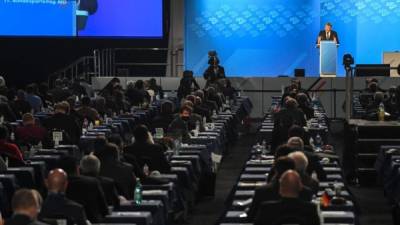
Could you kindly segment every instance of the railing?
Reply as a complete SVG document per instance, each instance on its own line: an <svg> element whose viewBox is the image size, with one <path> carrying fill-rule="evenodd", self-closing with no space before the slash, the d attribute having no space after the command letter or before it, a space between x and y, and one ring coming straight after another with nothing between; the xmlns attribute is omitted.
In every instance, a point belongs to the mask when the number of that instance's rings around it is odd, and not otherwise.
<svg viewBox="0 0 400 225"><path fill-rule="evenodd" d="M129 71L135 67L165 67L164 74L157 74L163 76L168 74L169 71L169 76L175 77L179 75L179 70L183 67L183 63L178 59L182 58L183 48L176 49L162 48L118 48L110 49L94 50L92 56L85 56L80 58L64 68L54 73L49 76L49 85L51 86L56 79L60 78L62 79L67 78L73 81L82 77L89 80L93 77L110 76L126 76L137 75ZM137 58L140 58L137 53L141 51L147 54L159 54L165 52L166 56L164 57L156 57L161 59L166 58L165 62L156 62L149 60L149 62L138 62L127 57L124 60L123 54L131 54ZM150 74L139 74L145 76Z"/></svg>

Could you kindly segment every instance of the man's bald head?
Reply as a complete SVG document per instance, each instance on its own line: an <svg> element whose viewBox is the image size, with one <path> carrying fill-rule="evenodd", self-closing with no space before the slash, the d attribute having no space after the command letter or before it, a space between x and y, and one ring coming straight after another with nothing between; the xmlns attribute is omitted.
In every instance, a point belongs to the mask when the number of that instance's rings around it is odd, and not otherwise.
<svg viewBox="0 0 400 225"><path fill-rule="evenodd" d="M296 171L292 170L289 170L282 174L282 175L279 181L280 183L280 188L279 192L282 197L287 197L296 198L300 195L299 194L303 187L300 176L299 175Z"/></svg>
<svg viewBox="0 0 400 225"><path fill-rule="evenodd" d="M67 175L65 171L61 169L54 169L49 172L48 177L46 183L47 187L49 192L60 193L62 193L66 191L68 183L68 179Z"/></svg>

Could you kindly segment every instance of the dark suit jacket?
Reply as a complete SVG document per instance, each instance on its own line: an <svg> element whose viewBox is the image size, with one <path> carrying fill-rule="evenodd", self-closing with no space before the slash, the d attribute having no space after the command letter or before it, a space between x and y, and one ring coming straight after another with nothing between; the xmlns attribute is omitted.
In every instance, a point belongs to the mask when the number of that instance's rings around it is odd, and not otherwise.
<svg viewBox="0 0 400 225"><path fill-rule="evenodd" d="M41 212L39 217L45 219L52 219L64 218L78 225L86 225L86 220L87 220L85 212L83 206L77 203L66 198L65 194L57 193L49 193L42 206Z"/></svg>
<svg viewBox="0 0 400 225"><path fill-rule="evenodd" d="M248 215L249 222L252 222L254 219L260 206L263 202L270 201L277 201L281 199L281 197L279 193L279 182L275 180L273 180L273 181L265 186L257 188L255 191L255 195L254 195L252 204L249 210ZM303 200L303 201L310 202L312 199L313 194L311 190L309 188L305 187L304 187L300 194L299 198Z"/></svg>
<svg viewBox="0 0 400 225"><path fill-rule="evenodd" d="M117 188L116 189L116 185L113 179L105 177L92 175L88 174L83 174L85 175L96 178L100 183L102 188L108 205L114 207L114 209L118 209L120 205Z"/></svg>
<svg viewBox="0 0 400 225"><path fill-rule="evenodd" d="M64 130L68 135L72 144L77 144L79 140L81 133L81 128L73 117L69 115L58 113L52 116L44 121L44 126L50 131L54 129Z"/></svg>
<svg viewBox="0 0 400 225"><path fill-rule="evenodd" d="M326 180L326 173L323 168L323 167L320 162L318 155L317 155L313 152L309 151L307 147L305 145L304 151L303 151L307 158L309 163L307 169L307 173L308 175L312 175L313 172L316 172L317 176L319 181L323 181Z"/></svg>
<svg viewBox="0 0 400 225"><path fill-rule="evenodd" d="M275 115L273 132L272 135L273 136L272 140L272 148L274 149L281 144L285 143L288 139L288 132L289 128L293 125L297 125L303 128L306 124L306 122L304 114L300 109L288 109L284 108Z"/></svg>
<svg viewBox="0 0 400 225"><path fill-rule="evenodd" d="M168 128L168 134L174 137L178 137L181 136L184 143L190 139L189 132L189 121L187 121L187 122L181 119L182 118L178 116L178 117L174 119L171 123Z"/></svg>
<svg viewBox="0 0 400 225"><path fill-rule="evenodd" d="M155 128L163 128L165 134L167 132L169 124L174 120L174 116L172 114L170 115L159 115L155 117L152 121L152 128L154 132L155 130Z"/></svg>
<svg viewBox="0 0 400 225"><path fill-rule="evenodd" d="M97 223L101 221L103 217L108 214L108 209L106 200L101 186L99 181L95 178L84 176L68 176L68 186L66 194L67 197L72 200L75 201L84 206L87 217L92 223Z"/></svg>
<svg viewBox="0 0 400 225"><path fill-rule="evenodd" d="M213 66L209 66L206 70L203 75L205 80L209 80L210 79L212 80L225 78L225 72L224 67L220 66L218 66L218 69L216 73L215 74L214 68Z"/></svg>
<svg viewBox="0 0 400 225"><path fill-rule="evenodd" d="M339 40L339 39L337 34L338 33L332 30L330 31L330 35L329 39L327 38L325 30L321 30L323 31L320 31L318 37L321 37L321 41L328 40L333 41L335 37L338 45L340 43ZM318 38L317 40L317 45L318 43Z"/></svg>
<svg viewBox="0 0 400 225"><path fill-rule="evenodd" d="M129 154L135 156L140 166L140 168L143 168L144 164L148 164L150 171L157 170L162 173L169 173L170 171L170 165L167 160L164 154L164 150L161 145L146 143L141 143L135 142L135 143L128 146L124 149L125 154Z"/></svg>
<svg viewBox="0 0 400 225"><path fill-rule="evenodd" d="M39 221L34 221L32 220L27 216L19 214L15 214L9 219L5 221L5 225L48 225L44 223L43 223Z"/></svg>
<svg viewBox="0 0 400 225"><path fill-rule="evenodd" d="M106 177L113 179L115 181L119 194L129 199L133 199L134 194L134 190L136 183L136 178L133 169L132 165L111 159L107 158L106 159L100 158L101 164L100 175Z"/></svg>
<svg viewBox="0 0 400 225"><path fill-rule="evenodd" d="M277 201L270 201L262 203L255 219L254 225L279 225L283 223L287 223L288 224L293 223L303 225L319 225L320 223L319 217L317 211L316 205L312 203L303 201L299 199L295 198L283 198Z"/></svg>

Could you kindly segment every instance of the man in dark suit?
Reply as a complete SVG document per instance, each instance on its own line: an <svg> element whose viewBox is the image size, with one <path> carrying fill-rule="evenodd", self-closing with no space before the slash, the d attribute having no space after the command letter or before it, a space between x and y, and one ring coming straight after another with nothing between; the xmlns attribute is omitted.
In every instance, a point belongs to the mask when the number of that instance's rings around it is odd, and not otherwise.
<svg viewBox="0 0 400 225"><path fill-rule="evenodd" d="M118 146L114 144L109 143L100 151L94 153L100 160L101 164L100 171L100 175L106 177L113 179L115 181L119 194L123 196L128 199L133 199L134 195L134 191L136 184L136 178L133 166L130 164L121 162L119 159L119 151Z"/></svg>
<svg viewBox="0 0 400 225"><path fill-rule="evenodd" d="M83 206L69 199L65 196L65 192L68 186L68 178L66 173L61 169L55 169L49 172L48 177L46 181L46 185L48 189L48 195L43 204L40 216L41 219L58 219L65 218L66 220L78 225L87 225L87 220L85 212Z"/></svg>
<svg viewBox="0 0 400 225"><path fill-rule="evenodd" d="M303 152L299 151L298 151L291 153L287 156L290 158L295 162L295 166L296 170L300 176L303 185L311 189L315 195L318 192L319 188L319 183L309 175L308 175L306 171L308 164L308 160L306 156Z"/></svg>
<svg viewBox="0 0 400 225"><path fill-rule="evenodd" d="M100 183L104 192L108 205L113 205L114 209L118 209L120 205L119 197L117 191L115 182L111 178L103 177L99 175L100 171L100 166L101 164L99 159L94 155L86 155L81 159L80 164L80 168L81 172L83 175L96 178Z"/></svg>
<svg viewBox="0 0 400 225"><path fill-rule="evenodd" d="M83 176L79 174L79 169L75 158L68 156L61 158L59 163L61 168L67 173L68 177L68 186L66 192L66 196L70 199L79 203L84 206L87 217L89 221L93 223L97 223L101 221L108 213L108 209L106 200L100 182L96 179L91 177Z"/></svg>
<svg viewBox="0 0 400 225"><path fill-rule="evenodd" d="M150 133L145 125L139 125L134 131L135 142L124 149L124 153L128 155L133 155L137 160L141 168L143 168L144 164L147 164L151 172L152 171L156 170L162 173L170 173L170 165L165 157L163 149L161 145L154 144L150 142Z"/></svg>
<svg viewBox="0 0 400 225"><path fill-rule="evenodd" d="M75 119L75 118L70 115L69 116L70 107L69 103L65 101L62 102L55 105L55 110L54 115L44 121L44 125L48 130L50 132L53 130L61 130L65 132L68 136L69 140L66 142L70 142L70 144L77 144L79 140L81 133L82 129L81 128Z"/></svg>
<svg viewBox="0 0 400 225"><path fill-rule="evenodd" d="M21 189L16 191L12 199L11 206L12 204L13 215L10 219L6 220L5 225L47 225L43 223L38 221L37 222L37 217L40 210L40 205L41 199L40 195L37 191L29 189Z"/></svg>
<svg viewBox="0 0 400 225"><path fill-rule="evenodd" d="M326 174L320 162L319 156L315 153L312 147L313 146L305 145L303 139L299 136L291 136L290 134L293 134L292 131L289 134L289 139L287 144L293 149L293 153L295 151L300 151L304 153L307 158L308 162L307 171L306 169L307 174L311 176L313 172L316 172L317 176L320 181L322 181L326 180ZM294 127L292 125L291 129Z"/></svg>
<svg viewBox="0 0 400 225"><path fill-rule="evenodd" d="M328 23L325 24L325 29L319 32L318 38L317 41L317 45L319 46L321 41L325 41L327 40L336 42L336 44L339 44L339 39L337 33L338 32L333 31L332 28L332 24L328 22Z"/></svg>
<svg viewBox="0 0 400 225"><path fill-rule="evenodd" d="M277 159L274 165L273 170L276 172L270 183L262 187L257 188L254 195L252 204L248 212L248 216L249 222L252 222L261 204L266 201L276 201L282 198L279 193L279 186L280 188L279 180L284 172L295 169L295 164L293 160L285 156L286 157L281 157ZM300 191L299 198L305 201L311 201L313 193L308 187L302 187L304 188Z"/></svg>
<svg viewBox="0 0 400 225"><path fill-rule="evenodd" d="M279 189L279 193L282 198L277 201L268 201L261 204L255 219L255 225L272 225L289 224L312 225L319 225L320 223L319 217L317 211L316 205L312 203L303 201L299 198L299 194L302 189L301 179L298 173L292 170L287 170L281 177L279 181L280 185Z"/></svg>
<svg viewBox="0 0 400 225"><path fill-rule="evenodd" d="M274 118L274 126L272 134L273 138L272 147L274 149L278 146L286 142L288 138L288 131L291 126L296 125L303 127L306 126L306 122L304 113L298 108L298 103L294 98L288 97L284 104L284 108L277 113Z"/></svg>
<svg viewBox="0 0 400 225"><path fill-rule="evenodd" d="M192 108L186 106L182 106L179 111L179 116L174 119L171 123L168 128L168 133L172 136L176 138L182 137L183 142L186 142L190 140L189 129L189 122L192 111Z"/></svg>

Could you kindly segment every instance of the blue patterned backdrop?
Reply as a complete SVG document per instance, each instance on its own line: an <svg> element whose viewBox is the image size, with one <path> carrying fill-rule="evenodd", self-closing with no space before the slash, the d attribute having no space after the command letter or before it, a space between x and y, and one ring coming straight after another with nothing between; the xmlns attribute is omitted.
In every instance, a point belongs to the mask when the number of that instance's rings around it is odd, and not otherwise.
<svg viewBox="0 0 400 225"><path fill-rule="evenodd" d="M315 47L316 38L319 30L323 29L324 24L329 21L334 24L334 29L338 32L341 43L338 54L339 74L343 76L344 72L340 64L342 55L346 53L352 53L358 63L381 63L382 51L400 50L400 31L397 31L400 24L400 0L387 1L381 0L261 0L186 0L186 18L185 61L186 68L194 70L196 75L201 75L207 65L207 51L211 49L217 50L222 64L230 76L261 76L292 75L294 68L305 68L308 75L318 75L318 51Z"/></svg>

